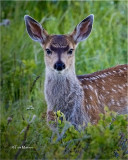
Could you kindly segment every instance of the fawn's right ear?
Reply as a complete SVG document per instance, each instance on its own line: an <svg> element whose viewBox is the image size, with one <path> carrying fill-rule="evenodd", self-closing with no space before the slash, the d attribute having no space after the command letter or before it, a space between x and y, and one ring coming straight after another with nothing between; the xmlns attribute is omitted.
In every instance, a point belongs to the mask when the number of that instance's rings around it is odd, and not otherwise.
<svg viewBox="0 0 128 160"><path fill-rule="evenodd" d="M26 15L24 17L25 23L27 30L27 31L29 35L32 39L32 40L37 41L41 43L43 43L48 35L48 33L42 28L41 24L40 24L32 18L30 16Z"/></svg>

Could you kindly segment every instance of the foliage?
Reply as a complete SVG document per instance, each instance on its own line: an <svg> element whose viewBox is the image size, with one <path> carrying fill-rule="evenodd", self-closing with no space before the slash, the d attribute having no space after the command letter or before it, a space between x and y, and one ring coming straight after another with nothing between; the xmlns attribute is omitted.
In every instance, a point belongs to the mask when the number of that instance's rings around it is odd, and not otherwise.
<svg viewBox="0 0 128 160"><path fill-rule="evenodd" d="M6 159L8 158L13 159L17 153L19 147L21 146L22 148L18 158L23 159L54 159L94 159L114 159L119 158L123 159L127 158L127 145L128 143L126 138L127 132L127 115L119 115L113 112L111 112L106 109L106 114L102 115L97 125L93 125L89 124L84 130L76 130L70 123L66 121L63 114L60 114L60 111L57 112L58 125L55 132L51 133L53 132L46 127L47 126L42 127L42 122L39 118L34 115L27 119L27 117L23 119L19 119L19 125L16 125L16 115L12 121L7 124L7 121L2 121L1 127L2 135L2 159ZM29 123L30 126L23 146L22 142L24 138L25 131ZM24 147L30 147L29 150ZM63 117L63 121L59 120Z"/></svg>
<svg viewBox="0 0 128 160"><path fill-rule="evenodd" d="M74 129L68 122L63 122L61 127L59 129L59 134L52 134L47 125L46 120L46 104L44 99L43 88L45 73L43 57L43 52L38 43L33 42L26 33L23 16L28 14L40 22L47 31L51 34L62 34L72 32L75 26L83 19L90 14L93 13L95 17L92 33L86 42L81 42L76 51L76 74L82 74L89 73L104 69L119 64L127 63L127 30L127 21L126 17L127 13L127 5L125 1L80 1L37 1L1 1L1 9L0 20L6 19L10 19L10 25L6 26L0 26L1 39L0 40L0 48L1 52L0 59L0 88L1 121L1 159L13 159L18 149L17 147L23 143L25 133L27 133L26 137L25 146L32 147L32 149L22 149L18 157L20 159L72 159L80 159L93 158L97 159L106 158L114 158L116 154L120 158L127 158L119 143L120 133L126 134L126 125L125 116L116 116L116 120L110 125L111 120L111 116L104 117L102 114L101 121L95 126L89 124L85 131L79 132ZM65 123L68 128L67 130L63 130ZM11 147L15 145L17 145L16 150ZM60 139L62 133L64 134Z"/></svg>

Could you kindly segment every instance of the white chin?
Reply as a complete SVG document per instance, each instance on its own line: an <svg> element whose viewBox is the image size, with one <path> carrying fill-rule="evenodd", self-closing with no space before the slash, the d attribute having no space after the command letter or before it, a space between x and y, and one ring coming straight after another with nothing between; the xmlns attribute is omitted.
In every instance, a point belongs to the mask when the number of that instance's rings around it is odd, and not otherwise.
<svg viewBox="0 0 128 160"><path fill-rule="evenodd" d="M63 74L64 72L64 70L60 71L55 70L56 73L59 74Z"/></svg>

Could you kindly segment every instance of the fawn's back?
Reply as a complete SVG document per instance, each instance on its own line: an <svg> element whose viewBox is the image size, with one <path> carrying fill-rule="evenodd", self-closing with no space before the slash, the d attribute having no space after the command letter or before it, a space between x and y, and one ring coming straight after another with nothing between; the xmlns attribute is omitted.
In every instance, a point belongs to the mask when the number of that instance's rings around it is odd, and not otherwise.
<svg viewBox="0 0 128 160"><path fill-rule="evenodd" d="M93 15L90 15L76 26L74 30L71 34L61 35L49 35L39 23L29 16L25 16L25 21L27 29L29 35L34 41L38 41L41 45L44 50L44 59L46 68L45 79L45 97L47 104L47 115L48 121L54 120L54 111L61 110L65 115L67 120L76 126L84 124L90 122L94 123L98 121L99 117L99 113L104 113L104 107L107 106L111 109L121 114L127 113L127 65L122 65L91 74L87 75L80 76L76 76L75 71L75 50L79 42L85 40L90 34L92 29L93 19Z"/></svg>
<svg viewBox="0 0 128 160"><path fill-rule="evenodd" d="M93 74L78 76L79 81L80 81L84 91L85 95L84 101L86 110L90 116L91 121L97 121L99 118L99 113L104 113L104 106L108 106L110 110L112 110L119 113L120 114L124 114L128 113L127 106L128 106L127 99L128 101L127 92L127 65L119 65L119 66L108 69L101 71L93 73Z"/></svg>

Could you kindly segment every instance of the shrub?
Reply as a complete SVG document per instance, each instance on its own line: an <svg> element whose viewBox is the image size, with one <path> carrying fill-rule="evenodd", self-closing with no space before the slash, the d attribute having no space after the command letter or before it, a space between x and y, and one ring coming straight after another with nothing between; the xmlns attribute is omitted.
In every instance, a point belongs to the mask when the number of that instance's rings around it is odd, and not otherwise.
<svg viewBox="0 0 128 160"><path fill-rule="evenodd" d="M59 110L57 113L57 117L58 123L56 132L53 132L45 126L43 127L41 121L34 115L32 119L27 122L19 120L19 126L14 127L14 122L13 121L8 124L3 121L1 126L2 136L2 159L7 158L11 159L15 157L17 159L18 157L22 159L34 159L35 157L39 159L98 159L123 159L128 158L127 151L127 115L119 115L106 109L105 115L101 114L100 117L101 117L97 125L93 125L89 123L87 127L83 130L77 130L69 123L71 122L66 121L64 116ZM18 145L19 146L24 147L22 146L31 147L28 149L19 149ZM17 145L14 150L14 145Z"/></svg>

